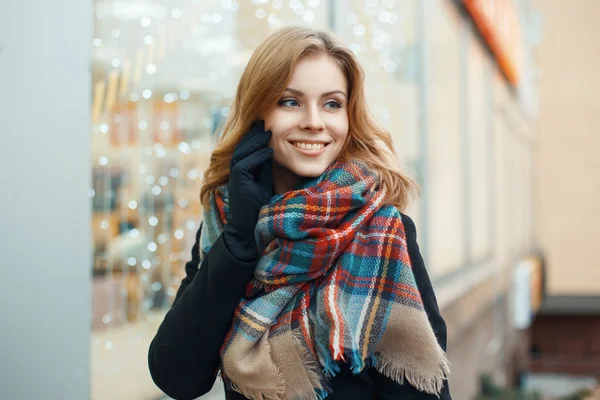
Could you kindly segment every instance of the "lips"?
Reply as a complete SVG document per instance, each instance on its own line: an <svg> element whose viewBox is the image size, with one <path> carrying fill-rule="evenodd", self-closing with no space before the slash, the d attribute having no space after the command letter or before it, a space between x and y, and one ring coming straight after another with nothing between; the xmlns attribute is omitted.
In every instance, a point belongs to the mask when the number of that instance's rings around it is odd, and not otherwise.
<svg viewBox="0 0 600 400"><path fill-rule="evenodd" d="M301 142L292 142L292 145L299 148L309 150L319 150L325 147L327 143L321 143Z"/></svg>
<svg viewBox="0 0 600 400"><path fill-rule="evenodd" d="M317 156L323 153L325 149L329 143L320 141L290 141L289 143L299 152L305 155L312 156Z"/></svg>

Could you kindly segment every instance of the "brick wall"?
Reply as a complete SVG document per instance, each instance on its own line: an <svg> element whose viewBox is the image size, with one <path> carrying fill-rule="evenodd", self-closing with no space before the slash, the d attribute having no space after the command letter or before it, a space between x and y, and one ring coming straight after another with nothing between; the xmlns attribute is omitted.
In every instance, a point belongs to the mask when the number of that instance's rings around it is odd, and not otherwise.
<svg viewBox="0 0 600 400"><path fill-rule="evenodd" d="M600 316L563 316L541 315L535 319L531 329L531 349L530 364L532 372L543 373L563 373L579 375L591 375L600 377Z"/></svg>

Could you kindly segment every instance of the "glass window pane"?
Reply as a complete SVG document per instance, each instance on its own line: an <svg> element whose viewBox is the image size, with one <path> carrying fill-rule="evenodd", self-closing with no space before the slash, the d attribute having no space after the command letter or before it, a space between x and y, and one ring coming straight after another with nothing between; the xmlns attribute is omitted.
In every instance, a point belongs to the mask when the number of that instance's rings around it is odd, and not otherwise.
<svg viewBox="0 0 600 400"><path fill-rule="evenodd" d="M496 261L502 265L510 261L507 257L509 253L509 235L510 235L508 222L510 217L509 208L510 193L509 148L509 137L511 134L509 124L505 110L506 105L509 99L509 95L505 88L503 77L495 72L494 78L493 135L494 163L495 186L493 199L495 220L495 241L494 245L496 257Z"/></svg>
<svg viewBox="0 0 600 400"><path fill-rule="evenodd" d="M397 153L403 163L417 175L419 162L422 154L419 144L419 102L418 61L417 0L406 0L391 2L366 2L362 0L335 1L335 31L357 56L365 71L366 79L367 101L376 119L391 133ZM420 199L416 199L406 211L420 229Z"/></svg>
<svg viewBox="0 0 600 400"><path fill-rule="evenodd" d="M438 0L433 3L427 25L429 40L426 44L429 57L428 92L428 180L427 184L428 224L427 230L428 240L428 262L434 276L440 276L462 266L465 262L464 251L465 226L464 221L463 171L460 120L462 106L460 68L460 36L458 30L460 23L451 3Z"/></svg>
<svg viewBox="0 0 600 400"><path fill-rule="evenodd" d="M469 200L470 240L470 258L472 262L479 262L488 255L491 249L490 236L491 223L490 218L490 186L491 158L489 142L491 138L488 123L491 112L487 92L489 79L484 69L488 66L487 55L476 37L471 35L468 57L469 61L468 70L468 119L469 161L468 172L470 177L469 186Z"/></svg>

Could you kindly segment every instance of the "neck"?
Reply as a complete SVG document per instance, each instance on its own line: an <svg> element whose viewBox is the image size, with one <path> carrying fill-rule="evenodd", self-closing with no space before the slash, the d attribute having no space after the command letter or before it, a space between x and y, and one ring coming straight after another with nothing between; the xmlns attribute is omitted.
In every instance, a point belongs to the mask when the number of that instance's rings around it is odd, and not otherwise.
<svg viewBox="0 0 600 400"><path fill-rule="evenodd" d="M273 162L273 186L274 194L283 194L294 189L304 178L294 173L293 172L277 163Z"/></svg>

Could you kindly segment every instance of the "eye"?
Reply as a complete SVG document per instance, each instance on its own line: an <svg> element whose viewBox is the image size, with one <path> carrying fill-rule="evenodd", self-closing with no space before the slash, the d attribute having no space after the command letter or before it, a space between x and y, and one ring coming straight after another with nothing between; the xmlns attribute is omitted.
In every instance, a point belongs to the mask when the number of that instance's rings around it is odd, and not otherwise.
<svg viewBox="0 0 600 400"><path fill-rule="evenodd" d="M299 102L295 99L291 98L283 98L285 99L281 99L278 103L278 105L285 107L295 107L299 106Z"/></svg>
<svg viewBox="0 0 600 400"><path fill-rule="evenodd" d="M334 100L329 100L331 101L326 102L324 106L328 109L338 109L342 108L342 106L339 102Z"/></svg>

